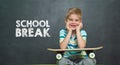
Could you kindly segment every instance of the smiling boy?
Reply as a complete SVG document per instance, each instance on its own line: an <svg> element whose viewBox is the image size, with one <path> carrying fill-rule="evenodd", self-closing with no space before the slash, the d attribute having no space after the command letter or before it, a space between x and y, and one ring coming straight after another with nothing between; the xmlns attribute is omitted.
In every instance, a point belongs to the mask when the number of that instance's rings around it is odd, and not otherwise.
<svg viewBox="0 0 120 65"><path fill-rule="evenodd" d="M70 8L67 13L66 16L65 21L66 25L66 29L62 29L60 30L60 34L59 39L60 37L60 48L63 49L70 49L81 48L85 48L86 44L87 35L86 31L81 28L83 28L82 17L82 13L80 9L78 8ZM79 55L83 52L82 51L80 52L64 52L63 58L59 61L59 65L69 65L67 64L72 65L94 65L96 64L96 60L94 59L90 59L89 57L85 56L82 58L81 58L77 55Z"/></svg>

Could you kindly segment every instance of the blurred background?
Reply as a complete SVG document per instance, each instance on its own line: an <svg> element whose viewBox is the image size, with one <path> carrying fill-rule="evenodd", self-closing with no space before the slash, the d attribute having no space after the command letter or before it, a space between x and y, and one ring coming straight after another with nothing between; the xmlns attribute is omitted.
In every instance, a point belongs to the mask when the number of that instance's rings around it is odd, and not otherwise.
<svg viewBox="0 0 120 65"><path fill-rule="evenodd" d="M0 65L14 65L33 64L49 64L56 63L55 54L55 53L48 51L47 48L59 48L59 31L60 29L65 28L65 22L64 24L65 15L68 9L73 7L77 7L81 9L83 14L83 18L84 28L87 32L88 35L87 40L87 47L94 47L103 45L104 47L102 50L98 51L96 51L96 56L97 62L98 64L109 65L120 65L119 59L120 57L120 51L119 53L120 47L120 21L120 10L119 5L120 7L120 1L118 0L0 0ZM48 20L51 27L50 28L49 33L51 37L30 37L32 38L26 37L15 37L16 21L17 20Z"/></svg>

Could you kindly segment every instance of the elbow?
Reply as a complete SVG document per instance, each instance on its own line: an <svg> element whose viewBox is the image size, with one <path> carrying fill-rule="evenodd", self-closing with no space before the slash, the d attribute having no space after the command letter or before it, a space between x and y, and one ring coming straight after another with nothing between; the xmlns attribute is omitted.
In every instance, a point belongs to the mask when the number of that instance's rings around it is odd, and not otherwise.
<svg viewBox="0 0 120 65"><path fill-rule="evenodd" d="M80 44L80 48L85 48L86 46L86 42L85 40L81 46Z"/></svg>
<svg viewBox="0 0 120 65"><path fill-rule="evenodd" d="M66 49L66 46L61 44L60 45L60 49Z"/></svg>
<svg viewBox="0 0 120 65"><path fill-rule="evenodd" d="M62 46L60 46L60 49L66 49L66 47Z"/></svg>
<svg viewBox="0 0 120 65"><path fill-rule="evenodd" d="M85 48L85 46L80 46L80 48Z"/></svg>
<svg viewBox="0 0 120 65"><path fill-rule="evenodd" d="M85 45L80 45L80 48L85 48L87 46Z"/></svg>

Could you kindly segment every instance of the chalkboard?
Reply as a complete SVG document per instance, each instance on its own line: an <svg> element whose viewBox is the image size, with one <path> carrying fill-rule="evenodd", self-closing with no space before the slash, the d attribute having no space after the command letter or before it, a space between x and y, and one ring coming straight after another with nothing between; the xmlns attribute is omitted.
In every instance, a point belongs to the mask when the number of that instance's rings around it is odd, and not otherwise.
<svg viewBox="0 0 120 65"><path fill-rule="evenodd" d="M51 52L48 51L47 48L59 48L59 30L66 27L64 22L66 13L68 9L73 7L77 7L81 9L83 14L83 20L84 28L87 32L88 36L87 37L87 47L94 47L102 45L105 47L100 51L96 52L96 59L98 64L111 65L118 65L120 64L119 60L120 54L119 50L120 48L120 39L119 41L120 33L120 10L119 5L120 7L120 1L118 0L0 0L0 48L0 65L14 65L33 64L49 64L56 63L55 54ZM29 31L29 29L34 33L29 33L27 32L28 35L24 34L23 36L16 36L16 30L18 27L21 31L23 29ZM27 23L23 22L23 26L22 27L17 26L17 23L23 21L29 21L35 22L35 23L33 27L23 27ZM39 29L39 35L35 35L37 29ZM46 25L48 24L48 26L43 26L46 21L47 21ZM37 24L39 22L41 26L37 26ZM45 22L40 22L41 21L45 21ZM47 33L44 32L46 31Z"/></svg>

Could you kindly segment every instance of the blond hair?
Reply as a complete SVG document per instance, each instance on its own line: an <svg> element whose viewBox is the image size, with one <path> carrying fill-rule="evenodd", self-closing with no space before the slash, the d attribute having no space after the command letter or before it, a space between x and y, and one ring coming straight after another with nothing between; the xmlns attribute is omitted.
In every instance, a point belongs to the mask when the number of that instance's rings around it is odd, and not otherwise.
<svg viewBox="0 0 120 65"><path fill-rule="evenodd" d="M69 9L66 15L65 20L67 20L71 14L75 14L79 16L79 18L82 18L82 13L80 9L78 8L69 8Z"/></svg>

